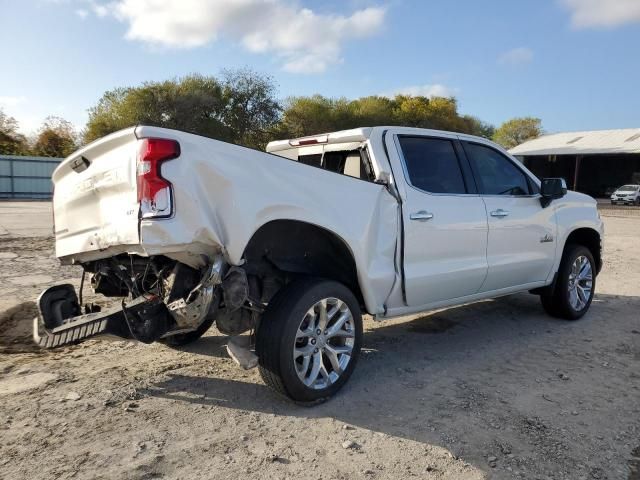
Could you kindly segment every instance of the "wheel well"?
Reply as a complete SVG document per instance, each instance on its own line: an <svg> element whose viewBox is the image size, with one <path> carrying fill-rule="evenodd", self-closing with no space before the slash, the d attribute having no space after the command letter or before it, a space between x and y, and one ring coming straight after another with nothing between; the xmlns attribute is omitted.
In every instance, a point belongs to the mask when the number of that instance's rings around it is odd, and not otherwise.
<svg viewBox="0 0 640 480"><path fill-rule="evenodd" d="M249 275L253 275L259 278L263 286L263 300L268 301L278 289L292 279L300 275L315 276L334 280L344 284L353 292L361 306L364 302L357 275L357 269L353 255L344 240L332 232L316 225L296 220L277 220L266 223L256 231L247 245L244 252L245 263L243 267ZM277 285L272 285L275 277Z"/></svg>
<svg viewBox="0 0 640 480"><path fill-rule="evenodd" d="M601 241L600 234L595 230L591 228L580 228L570 233L566 240L565 247L570 244L575 244L582 245L589 249L596 263L596 268L598 274L602 267L602 260Z"/></svg>

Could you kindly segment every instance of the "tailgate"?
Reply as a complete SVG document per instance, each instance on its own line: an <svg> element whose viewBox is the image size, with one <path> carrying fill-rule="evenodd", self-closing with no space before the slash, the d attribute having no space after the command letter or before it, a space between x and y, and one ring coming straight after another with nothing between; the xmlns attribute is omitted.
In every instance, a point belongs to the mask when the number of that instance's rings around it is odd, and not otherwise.
<svg viewBox="0 0 640 480"><path fill-rule="evenodd" d="M65 159L52 175L54 186L53 207L57 257L64 257L129 245L139 244L139 230L137 190L136 185L136 162L138 145L134 127L111 134L88 145Z"/></svg>

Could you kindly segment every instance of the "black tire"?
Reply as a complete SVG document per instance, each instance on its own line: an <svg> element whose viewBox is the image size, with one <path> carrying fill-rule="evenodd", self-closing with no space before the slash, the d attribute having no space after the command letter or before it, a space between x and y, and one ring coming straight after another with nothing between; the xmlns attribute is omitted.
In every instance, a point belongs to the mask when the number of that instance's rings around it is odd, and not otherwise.
<svg viewBox="0 0 640 480"><path fill-rule="evenodd" d="M209 314L205 320L198 329L187 333L175 335L161 339L159 342L176 349L194 342L204 335L212 326L215 319L215 315Z"/></svg>
<svg viewBox="0 0 640 480"><path fill-rule="evenodd" d="M596 265L592 254L589 249L581 245L571 244L566 246L563 255L558 272L555 285L552 292L541 295L542 304L546 312L553 317L569 320L577 320L584 316L589 309L594 296L596 284ZM584 307L578 309L574 308L570 301L569 285L571 270L574 263L581 256L586 257L590 263L592 274L592 281L590 295Z"/></svg>
<svg viewBox="0 0 640 480"><path fill-rule="evenodd" d="M287 397L297 403L307 405L321 403L331 397L347 382L356 365L362 344L362 319L358 301L350 290L339 282L313 278L306 278L291 282L278 292L269 304L261 320L256 339L256 349L259 359L259 371L264 382L276 392ZM296 372L296 362L293 357L293 350L296 343L296 334L308 311L320 301L329 298L335 298L347 305L353 320L353 343L351 355L345 368L335 381L324 388L315 389L305 385Z"/></svg>

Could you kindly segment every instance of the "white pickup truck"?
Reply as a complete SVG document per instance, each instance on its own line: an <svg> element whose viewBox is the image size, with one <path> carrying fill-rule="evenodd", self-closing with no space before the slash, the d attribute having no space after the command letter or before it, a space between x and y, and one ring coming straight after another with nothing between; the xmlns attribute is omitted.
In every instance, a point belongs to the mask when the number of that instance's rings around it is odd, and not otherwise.
<svg viewBox="0 0 640 480"><path fill-rule="evenodd" d="M592 197L568 191L562 178L540 180L500 147L484 139L455 133L399 127L362 128L270 143L266 153L174 130L140 126L119 131L88 145L68 157L53 173L56 254L63 264L80 264L84 270L79 296L71 285L49 287L39 298L39 317L34 320L34 338L43 347L54 347L104 335L179 346L197 340L215 322L221 333L250 341L236 353L250 364L254 358L267 385L298 402L319 402L331 396L347 381L355 366L362 344L362 313L382 319L526 291L539 295L548 314L575 321L588 311L602 262L603 225ZM121 299L116 307L105 310L81 300L86 273L94 292Z"/></svg>

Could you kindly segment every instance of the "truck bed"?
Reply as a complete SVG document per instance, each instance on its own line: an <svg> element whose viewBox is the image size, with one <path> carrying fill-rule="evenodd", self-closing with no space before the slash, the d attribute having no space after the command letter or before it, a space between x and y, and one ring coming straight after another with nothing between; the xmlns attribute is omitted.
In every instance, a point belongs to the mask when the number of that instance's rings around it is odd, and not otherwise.
<svg viewBox="0 0 640 480"><path fill-rule="evenodd" d="M146 256L163 255L196 268L206 265L220 251L231 265L241 265L245 247L255 232L262 226L274 220L297 220L325 228L340 236L350 248L359 267L358 275L369 288L363 292L366 301L379 313L395 279L395 254L398 229L396 201L382 185L338 174L278 156L187 133L154 127L140 126L115 133L83 148L65 160L52 176L55 186L54 209L56 228L56 253L63 263L81 263L125 253ZM172 183L174 211L169 218L149 219L139 218L140 207L136 195L136 166L139 143L143 138L163 138L177 140L180 145L180 157L162 164L162 177ZM83 171L83 158L89 162Z"/></svg>

